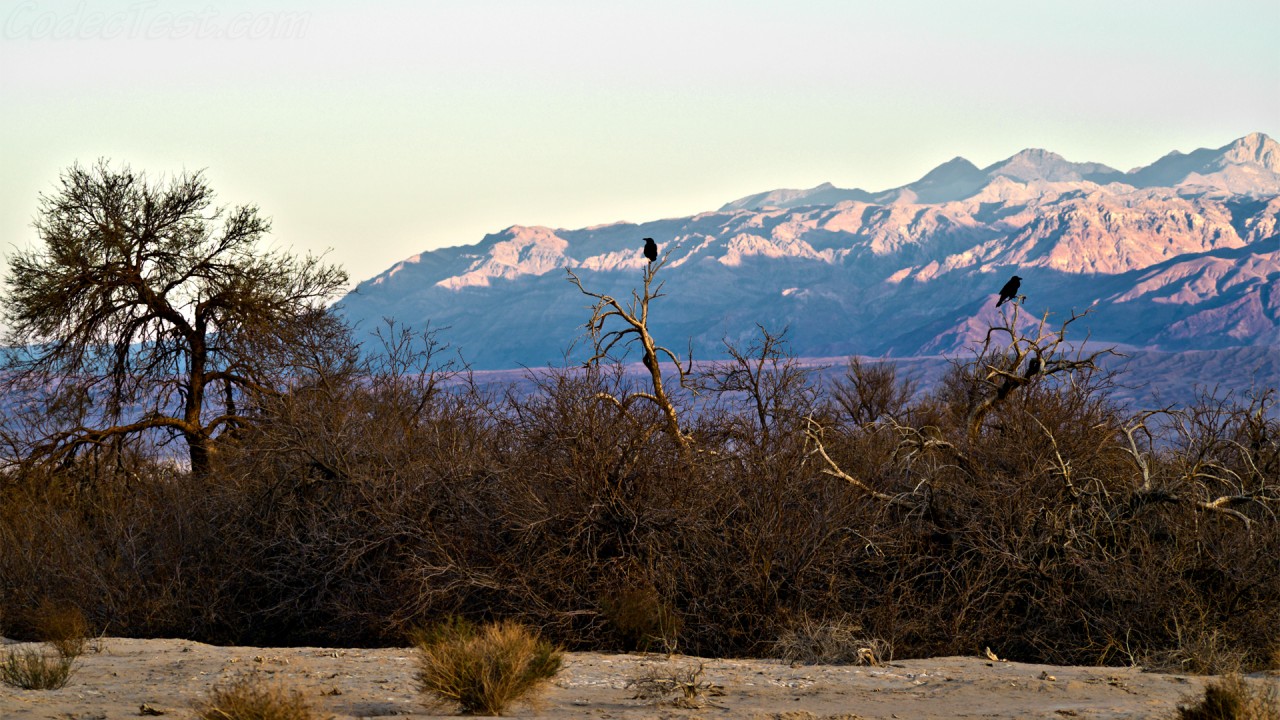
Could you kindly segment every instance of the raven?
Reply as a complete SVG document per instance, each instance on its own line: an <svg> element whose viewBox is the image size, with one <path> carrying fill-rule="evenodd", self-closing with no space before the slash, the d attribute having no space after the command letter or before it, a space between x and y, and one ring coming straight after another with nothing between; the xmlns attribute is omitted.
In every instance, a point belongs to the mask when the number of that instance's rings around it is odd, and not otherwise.
<svg viewBox="0 0 1280 720"><path fill-rule="evenodd" d="M1038 355L1030 359L1028 363L1027 368L1024 374L1025 378L1029 379L1040 373L1043 368L1043 364L1041 359Z"/></svg>
<svg viewBox="0 0 1280 720"><path fill-rule="evenodd" d="M1016 298L1019 290L1021 278L1015 275L1000 289L1000 296L996 306L998 307L1007 301Z"/></svg>
<svg viewBox="0 0 1280 720"><path fill-rule="evenodd" d="M658 248L653 238L644 238L645 245L644 246L643 253L650 263L654 262L657 258L658 252Z"/></svg>

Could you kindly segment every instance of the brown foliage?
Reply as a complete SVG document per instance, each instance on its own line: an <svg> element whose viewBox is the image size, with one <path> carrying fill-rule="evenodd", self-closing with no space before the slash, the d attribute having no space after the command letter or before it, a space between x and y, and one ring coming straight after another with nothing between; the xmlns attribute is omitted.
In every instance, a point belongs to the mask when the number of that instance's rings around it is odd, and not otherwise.
<svg viewBox="0 0 1280 720"><path fill-rule="evenodd" d="M417 677L421 690L439 702L456 705L463 713L479 715L500 715L513 703L527 699L560 670L563 654L551 644L520 624L508 621L477 628L465 622L453 621L422 633L417 643L419 670Z"/></svg>
<svg viewBox="0 0 1280 720"><path fill-rule="evenodd" d="M271 683L256 675L244 675L226 684L214 687L205 701L196 704L195 708L198 720L310 720L315 717L301 691Z"/></svg>
<svg viewBox="0 0 1280 720"><path fill-rule="evenodd" d="M1271 720L1280 716L1280 688L1274 680L1263 680L1252 683L1237 673L1209 682L1202 697L1189 699L1177 709L1175 720Z"/></svg>
<svg viewBox="0 0 1280 720"><path fill-rule="evenodd" d="M627 649L677 640L683 652L720 656L769 654L806 622L829 618L903 657L980 652L985 646L1013 659L1075 663L1160 663L1193 672L1268 666L1280 641L1273 618L1280 603L1280 524L1276 517L1280 435L1270 393L1243 403L1208 396L1195 407L1132 416L1106 400L1110 380L1074 354L1057 365L1058 334L1016 341L1023 363L1012 370L1003 347L963 364L933 393L915 394L882 365L853 363L840 392L823 390L788 359L778 338L746 347L707 377L701 398L672 398L681 435L673 434L667 409L649 401L625 405L609 401L653 390L612 364L532 372L523 389L484 390L457 372L433 337L405 335L390 329L381 364L319 363L288 392L247 409L264 419L238 433L204 483L190 483L181 469L134 454L90 453L64 468L19 466L0 480L0 547L0 608L15 635L36 635L20 611L48 598L82 607L91 626L125 634L166 634L220 641L360 644L397 641L432 617L515 618L576 649ZM1024 380L998 393L1013 370ZM1039 347L1040 370L1026 372Z"/></svg>
<svg viewBox="0 0 1280 720"><path fill-rule="evenodd" d="M83 654L88 644L89 628L83 613L79 608L73 605L58 605L45 598L35 610L32 620L37 636L55 649L61 657L74 659Z"/></svg>

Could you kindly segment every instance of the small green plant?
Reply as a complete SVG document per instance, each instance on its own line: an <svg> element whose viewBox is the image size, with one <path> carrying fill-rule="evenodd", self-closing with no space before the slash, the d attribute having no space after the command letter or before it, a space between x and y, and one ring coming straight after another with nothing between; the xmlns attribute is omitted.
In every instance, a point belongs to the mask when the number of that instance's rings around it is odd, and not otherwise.
<svg viewBox="0 0 1280 720"><path fill-rule="evenodd" d="M225 685L213 687L207 700L196 705L197 717L201 720L312 720L313 714L300 691L267 682L255 675L244 675Z"/></svg>
<svg viewBox="0 0 1280 720"><path fill-rule="evenodd" d="M1252 685L1237 673L1232 673L1209 683L1205 688L1203 696L1186 700L1190 704L1180 704L1177 710L1175 720L1274 720L1280 717L1280 693L1276 682L1268 680Z"/></svg>
<svg viewBox="0 0 1280 720"><path fill-rule="evenodd" d="M23 648L6 650L0 658L0 680L11 686L31 690L54 690L64 688L72 673L72 668L75 658L60 654L52 655L35 646L28 646Z"/></svg>
<svg viewBox="0 0 1280 720"><path fill-rule="evenodd" d="M480 628L461 620L451 620L415 634L419 655L419 670L417 677L421 690L439 702L456 705L463 713L481 715L501 715L511 703L525 698L557 673L562 663L562 652L525 626L509 621L490 624Z"/></svg>

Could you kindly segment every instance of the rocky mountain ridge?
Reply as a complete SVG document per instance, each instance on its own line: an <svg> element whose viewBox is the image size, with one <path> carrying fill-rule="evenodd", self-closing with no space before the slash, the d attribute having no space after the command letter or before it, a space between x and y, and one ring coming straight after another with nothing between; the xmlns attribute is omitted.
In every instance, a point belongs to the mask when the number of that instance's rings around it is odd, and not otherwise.
<svg viewBox="0 0 1280 720"><path fill-rule="evenodd" d="M726 203L720 210L781 208L828 204L849 200L884 204L904 199L925 203L937 203L967 199L1001 176L1020 182L1059 182L1086 181L1097 184L1121 183L1137 188L1175 188L1195 193L1219 191L1235 194L1272 194L1280 192L1280 144L1263 133L1253 133L1216 149L1201 148L1186 155L1176 150L1149 165L1122 172L1104 164L1092 162L1077 163L1044 149L1026 149L981 170L963 157L956 157L932 170L914 183L878 192L839 188L827 183L808 189L783 189L754 194Z"/></svg>
<svg viewBox="0 0 1280 720"><path fill-rule="evenodd" d="M1124 173L1099 163L1073 163L1045 150L1025 150L982 170L957 157L904 187L876 193L822 185L803 191L776 190L739 199L714 212L637 224L617 223L576 230L513 226L471 245L424 252L365 282L339 304L343 313L366 326L389 316L414 326L450 327L445 336L479 368L539 366L564 360L587 318L586 301L565 279L564 268L573 268L590 288L626 296L641 280L640 238L652 236L671 257L661 276L666 297L654 303L654 330L675 348L692 344L696 356L717 357L725 340L741 340L756 331L756 322L774 330L786 327L798 355L934 355L962 351L997 313L993 295L1011 274L1023 276L1023 312L1055 322L1075 311L1091 310L1086 323L1092 341L1165 352L1280 345L1280 145L1257 132L1216 149L1173 154Z"/></svg>

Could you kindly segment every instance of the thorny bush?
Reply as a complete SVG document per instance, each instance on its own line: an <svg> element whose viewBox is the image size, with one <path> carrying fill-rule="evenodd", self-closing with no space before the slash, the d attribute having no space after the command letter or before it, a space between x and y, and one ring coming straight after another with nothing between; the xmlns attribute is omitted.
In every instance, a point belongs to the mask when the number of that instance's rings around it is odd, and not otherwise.
<svg viewBox="0 0 1280 720"><path fill-rule="evenodd" d="M263 418L227 440L209 474L198 480L155 453L119 446L90 450L57 466L16 461L0 477L0 611L10 637L35 637L37 629L25 610L47 602L81 608L90 626L123 635L165 635L224 642L369 644L403 641L411 630L447 616L520 621L569 648L620 649L644 646L717 656L768 654L798 629L840 622L899 657L981 652L985 646L1014 659L1060 663L1153 664L1210 672L1267 667L1280 657L1280 523L1280 432L1273 390L1245 400L1207 396L1196 406L1135 415L1108 402L1110 377L1045 333L990 344L930 392L916 392L887 365L855 361L842 381L827 385L795 364L776 335L730 354L733 360L705 375L700 396L672 393L681 435L673 435L664 407L617 403L646 378L611 363L534 372L520 385L485 388L452 363L433 333L417 337L389 327L380 361L372 367L352 353L325 359L282 394L256 399L250 411Z"/></svg>

